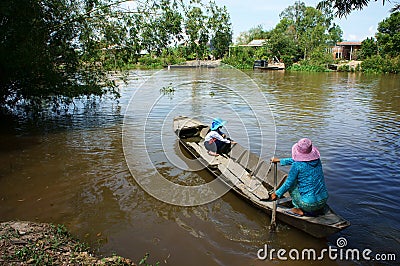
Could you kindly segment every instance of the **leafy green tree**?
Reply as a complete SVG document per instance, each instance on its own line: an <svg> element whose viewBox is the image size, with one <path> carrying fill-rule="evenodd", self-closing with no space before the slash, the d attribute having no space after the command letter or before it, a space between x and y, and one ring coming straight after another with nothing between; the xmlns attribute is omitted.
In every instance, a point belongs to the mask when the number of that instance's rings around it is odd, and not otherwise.
<svg viewBox="0 0 400 266"><path fill-rule="evenodd" d="M384 73L392 73L396 74L400 73L400 29L398 25L400 25L400 12L395 12L378 24L378 31L375 36L376 37L376 41L372 38L364 40L361 47L361 56L364 58L361 66L363 72Z"/></svg>
<svg viewBox="0 0 400 266"><path fill-rule="evenodd" d="M186 18L184 22L185 24L185 31L188 38L188 43L190 50L194 52L196 60L202 58L206 52L206 46L209 38L209 34L208 29L203 26L206 22L207 17L204 13L202 7L198 5L192 5L186 12Z"/></svg>
<svg viewBox="0 0 400 266"><path fill-rule="evenodd" d="M283 18L276 26L270 33L270 36L266 44L270 53L268 57L278 56L279 57L284 56L288 56L294 60L294 61L298 61L298 56L300 53L296 39L297 37L295 28L293 25L292 21L287 18Z"/></svg>
<svg viewBox="0 0 400 266"><path fill-rule="evenodd" d="M357 10L361 10L367 6L372 1L370 0L324 0L320 2L319 2L317 6L318 9L323 9L327 7L333 8L335 10L335 14L340 17L346 16L350 14L352 11ZM396 12L400 10L400 4L398 3L394 5L394 6L391 10L391 12ZM386 2L391 2L388 0L382 0L382 2L383 6Z"/></svg>
<svg viewBox="0 0 400 266"><path fill-rule="evenodd" d="M146 50L151 54L143 60L151 62L152 57L162 55L172 46L180 44L188 35L189 47L185 54L195 53L201 57L206 53L211 33L219 55L223 54L230 45L231 27L226 9L219 8L214 4L210 14L200 0L185 1L181 0L143 0L139 1L107 0L3 0L0 4L0 108L10 110L18 106L38 110L51 106L57 108L72 102L74 98L92 95L99 96L109 93L117 97L119 96L118 87L108 74L108 70L124 67L128 64L138 62L142 51ZM211 30L207 27L210 16L215 20ZM173 62L172 56L176 53L170 52L167 61ZM150 64L160 64L160 59ZM135 2L128 6L126 2Z"/></svg>
<svg viewBox="0 0 400 266"><path fill-rule="evenodd" d="M340 27L340 26L336 24L333 22L334 18L334 14L333 9L331 6L326 6L320 9L319 9L322 13L325 18L325 25L328 29L328 34L327 45L329 46L333 46L337 44L335 43L342 41L343 32Z"/></svg>
<svg viewBox="0 0 400 266"><path fill-rule="evenodd" d="M292 29L294 36L294 41L298 43L299 37L299 36L302 26L302 20L306 11L306 7L304 2L296 1L294 5L288 7L282 11L280 15L280 19L284 19L285 18L290 22L289 24Z"/></svg>
<svg viewBox="0 0 400 266"><path fill-rule="evenodd" d="M0 17L0 107L11 108L18 104L23 104L32 108L40 108L43 104L50 103L70 102L72 98L84 95L101 95L108 92L118 96L118 92L114 83L108 79L104 70L98 63L101 59L102 53L102 48L107 48L112 44L119 43L123 26L119 20L112 4L101 1L66 1L46 0L42 1L32 0L5 0L1 1Z"/></svg>
<svg viewBox="0 0 400 266"><path fill-rule="evenodd" d="M334 46L339 42L343 41L342 36L343 36L343 32L339 25L338 25L334 23L333 24L328 30L328 34L329 36L327 40L327 45L330 46Z"/></svg>
<svg viewBox="0 0 400 266"><path fill-rule="evenodd" d="M211 2L208 8L210 15L208 22L208 28L210 28L211 32L210 42L212 47L212 53L215 58L220 58L224 56L227 52L232 41L232 26L230 20L230 16L225 6L223 7L218 7L215 2Z"/></svg>
<svg viewBox="0 0 400 266"><path fill-rule="evenodd" d="M394 57L400 55L400 12L396 12L391 14L389 18L387 18L378 24L378 33L376 34L377 42L378 42L381 55L388 55Z"/></svg>
<svg viewBox="0 0 400 266"><path fill-rule="evenodd" d="M377 55L378 50L377 43L373 37L369 38L367 38L361 42L361 47L359 53L357 57L362 60L371 57L375 55Z"/></svg>
<svg viewBox="0 0 400 266"><path fill-rule="evenodd" d="M396 74L400 73L400 56L395 57L391 57L387 56L383 57L379 55L375 55L366 59L362 62L361 67L363 72L372 73L391 73Z"/></svg>
<svg viewBox="0 0 400 266"><path fill-rule="evenodd" d="M255 50L251 47L236 47L231 50L231 56L228 57L224 57L222 61L223 62L239 69L251 69L253 66L255 58Z"/></svg>
<svg viewBox="0 0 400 266"><path fill-rule="evenodd" d="M301 50L304 51L304 58L309 58L310 54L321 45L324 46L326 45L328 35L326 34L327 28L325 24L325 18L322 13L314 8L310 7L306 7L302 17L299 18L297 30L298 36L298 44Z"/></svg>
<svg viewBox="0 0 400 266"><path fill-rule="evenodd" d="M155 2L152 0L147 0L141 8L141 13L139 16L140 21L136 20L136 26L140 27L137 32L141 32L139 43L142 43L144 49L158 56L160 56L163 50L169 46L178 42L183 39L182 32L182 26L183 18L179 11L179 6L177 1L161 0Z"/></svg>
<svg viewBox="0 0 400 266"><path fill-rule="evenodd" d="M284 51L284 55L297 59L309 59L315 50L324 50L325 47L341 39L342 32L339 26L332 24L332 15L329 9L325 9L324 13L312 7L308 7L303 3L297 1L294 5L287 8L280 14L281 21L271 33L270 43L271 47L271 51L277 50Z"/></svg>
<svg viewBox="0 0 400 266"><path fill-rule="evenodd" d="M240 33L237 39L237 43L240 44L247 44L251 41L257 39L267 39L269 35L268 36L268 31L265 31L262 26L263 25L259 25L255 27L250 29L250 30Z"/></svg>
<svg viewBox="0 0 400 266"><path fill-rule="evenodd" d="M184 31L186 38L186 42L190 51L196 59L202 59L209 55L212 49L213 55L218 58L222 57L227 52L232 41L232 28L230 20L230 16L225 6L223 7L218 7L213 0L206 4L204 4L200 1L196 0L192 0L189 5L184 8Z"/></svg>

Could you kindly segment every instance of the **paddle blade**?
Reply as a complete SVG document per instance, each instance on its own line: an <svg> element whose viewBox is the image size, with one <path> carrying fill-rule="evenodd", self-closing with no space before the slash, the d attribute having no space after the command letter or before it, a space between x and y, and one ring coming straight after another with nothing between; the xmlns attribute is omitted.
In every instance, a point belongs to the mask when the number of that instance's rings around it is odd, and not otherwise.
<svg viewBox="0 0 400 266"><path fill-rule="evenodd" d="M270 229L270 231L275 231L276 229L276 212L277 204L276 199L273 203L273 210L271 218Z"/></svg>

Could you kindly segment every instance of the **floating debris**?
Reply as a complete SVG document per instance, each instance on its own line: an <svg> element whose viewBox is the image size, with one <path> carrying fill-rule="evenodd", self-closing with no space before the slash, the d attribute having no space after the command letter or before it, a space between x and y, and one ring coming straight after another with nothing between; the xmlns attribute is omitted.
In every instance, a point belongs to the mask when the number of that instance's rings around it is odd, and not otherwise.
<svg viewBox="0 0 400 266"><path fill-rule="evenodd" d="M173 94L175 92L175 88L172 85L172 83L169 84L171 85L161 88L160 91L161 92L164 94Z"/></svg>

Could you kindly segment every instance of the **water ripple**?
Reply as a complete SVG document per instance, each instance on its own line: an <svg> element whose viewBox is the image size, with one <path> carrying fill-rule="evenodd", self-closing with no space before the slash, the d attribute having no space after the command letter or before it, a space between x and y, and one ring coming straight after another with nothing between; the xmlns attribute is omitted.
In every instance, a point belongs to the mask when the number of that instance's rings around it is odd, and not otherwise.
<svg viewBox="0 0 400 266"><path fill-rule="evenodd" d="M98 235L100 231L106 239L100 250L105 253L117 252L132 257L148 252L160 260L170 256L171 264L193 260L204 265L208 263L247 265L254 264L255 252L267 242L276 248L326 247L329 243L324 240L317 240L283 223L278 226L278 239L271 239L266 227L270 218L231 193L207 205L189 208L184 208L161 203L144 192L131 175L123 155L121 136L123 117L130 98L140 85L151 77L154 71L132 71L127 87L122 87L119 102L102 99L100 105L91 107L82 103L73 115L60 119L53 118L34 125L17 120L13 130L6 126L7 130L2 139L5 145L0 156L0 192L1 198L0 213L3 219L36 219L66 223L79 235L88 237L88 242L99 243ZM207 122L216 112L229 121L226 127L230 134L253 150L262 150L261 133L269 130L273 119L276 125L277 138L276 157L290 157L291 146L300 138L309 136L321 152L326 182L330 196L329 203L339 214L350 220L353 225L340 234L348 239L349 246L361 249L370 248L376 252L393 252L400 249L400 231L398 205L400 198L400 79L396 76L361 75L349 73L248 72L261 89L274 115L269 124L259 124L251 118L252 110L263 106L251 106L227 88L233 87L245 96L249 90L241 75L230 77L216 70L179 70L168 72L147 89L160 99L149 115L145 146L137 144L136 149L147 149L149 156L157 171L170 181L189 186L209 182L213 177L206 171L190 172L174 166L163 153L177 153L179 146L172 131L172 116L177 115L192 115ZM154 174L151 167L132 151L126 151L134 160L133 172L145 181ZM160 95L160 85L172 81L179 87L174 95ZM132 130L129 134L133 143L137 142L143 127L135 124L136 120L132 119ZM134 113L125 114L132 118L143 110L138 105ZM214 77L219 77L219 84L203 82ZM169 131L161 135L159 125L164 125ZM329 241L335 243L338 235L330 237ZM163 140L171 145L160 145Z"/></svg>

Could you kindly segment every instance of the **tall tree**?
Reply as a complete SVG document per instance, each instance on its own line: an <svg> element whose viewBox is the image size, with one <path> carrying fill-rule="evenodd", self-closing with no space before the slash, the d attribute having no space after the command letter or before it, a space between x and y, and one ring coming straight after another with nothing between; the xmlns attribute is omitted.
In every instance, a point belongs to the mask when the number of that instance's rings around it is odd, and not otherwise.
<svg viewBox="0 0 400 266"><path fill-rule="evenodd" d="M212 0L208 8L210 14L208 22L208 27L211 31L210 42L212 53L215 58L220 58L224 56L227 52L229 48L229 46L232 42L232 26L230 20L230 16L225 6L223 7L218 7Z"/></svg>
<svg viewBox="0 0 400 266"><path fill-rule="evenodd" d="M192 52L193 50L197 59L202 58L205 53L207 43L209 39L209 34L208 29L202 26L206 24L207 18L203 11L202 6L196 3L196 5L190 6L186 13L185 28L185 32L188 37L188 44Z"/></svg>
<svg viewBox="0 0 400 266"><path fill-rule="evenodd" d="M247 44L251 41L255 39L267 39L269 35L268 36L268 31L265 31L262 26L263 25L259 25L255 27L254 27L247 31L243 32L240 33L237 39L237 43L240 44Z"/></svg>
<svg viewBox="0 0 400 266"><path fill-rule="evenodd" d="M183 18L179 11L178 1L162 0L157 1L151 0L147 0L141 7L140 21L138 21L139 31L141 33L139 42L142 43L144 49L157 55L161 54L163 50L167 48L170 44L175 44L183 38L182 33L182 26Z"/></svg>
<svg viewBox="0 0 400 266"><path fill-rule="evenodd" d="M106 78L106 72L96 63L100 60L101 49L112 43L118 43L122 26L117 19L118 14L114 13L112 4L105 4L101 0L92 1L22 0L18 1L4 0L1 2L0 37L0 106L11 108L19 103L39 107L46 102L70 101L72 97L91 94L98 95L109 92L117 96L118 92L114 83ZM112 32L108 26L116 27L119 29ZM105 18L110 19L107 24Z"/></svg>
<svg viewBox="0 0 400 266"><path fill-rule="evenodd" d="M390 17L384 20L378 24L377 32L376 36L380 51L381 55L388 55L392 57L400 56L400 12L395 12L390 15Z"/></svg>
<svg viewBox="0 0 400 266"><path fill-rule="evenodd" d="M342 41L343 32L339 25L338 25L333 22L334 18L334 11L332 6L328 5L327 5L325 6L324 6L319 9L318 8L316 9L320 10L325 18L325 25L328 29L328 37L327 44L330 46L334 46L338 42Z"/></svg>
<svg viewBox="0 0 400 266"><path fill-rule="evenodd" d="M333 23L331 27L328 30L328 34L329 36L327 40L327 45L330 46L335 46L337 43L342 41L343 32L339 25Z"/></svg>
<svg viewBox="0 0 400 266"><path fill-rule="evenodd" d="M284 39L293 38L292 42L287 42L288 46L290 43L290 51L296 51L296 54L291 54L292 57L297 58L301 58L308 59L315 49L321 50L326 46L341 39L341 29L335 24L332 25L332 16L328 9L324 10L324 13L312 7L307 7L303 2L295 2L294 5L287 8L280 14L281 22L284 22L278 24L277 28L279 31L274 30L278 37ZM283 49L281 44L279 49ZM297 49L292 49L294 45ZM286 29L282 29L282 27L286 27Z"/></svg>
<svg viewBox="0 0 400 266"><path fill-rule="evenodd" d="M286 18L282 18L275 28L270 32L270 36L266 44L267 49L271 53L266 56L268 57L279 56L277 57L287 56L297 61L301 52L296 41L297 33L293 24L292 20Z"/></svg>
<svg viewBox="0 0 400 266"><path fill-rule="evenodd" d="M228 51L230 43L232 42L232 28L230 20L230 16L225 6L223 7L218 7L213 0L206 4L198 0L192 0L189 5L184 8L184 12L185 16L184 21L184 30L186 37L186 41L190 49L195 55L197 59L203 58L210 54L210 48L212 48L214 56L221 57Z"/></svg>
<svg viewBox="0 0 400 266"><path fill-rule="evenodd" d="M89 95L101 95L108 93L118 96L118 86L108 77L109 62L113 63L113 68L137 60L141 51L146 50L159 56L163 50L181 42L187 37L193 51L202 57L212 34L219 56L229 46L231 30L229 19L226 9L218 8L215 4L211 4L213 13L208 13L202 2L198 0L140 0L136 1L114 0L2 0L0 4L0 108L11 109L20 104L32 108L42 108L47 105L58 106L64 103L71 103L74 98ZM210 17L221 22L212 24L213 30L208 29L208 21Z"/></svg>
<svg viewBox="0 0 400 266"><path fill-rule="evenodd" d="M378 49L377 44L374 38L372 37L370 38L366 38L366 39L362 41L361 46L358 57L362 60L371 57L375 55L377 55Z"/></svg>

